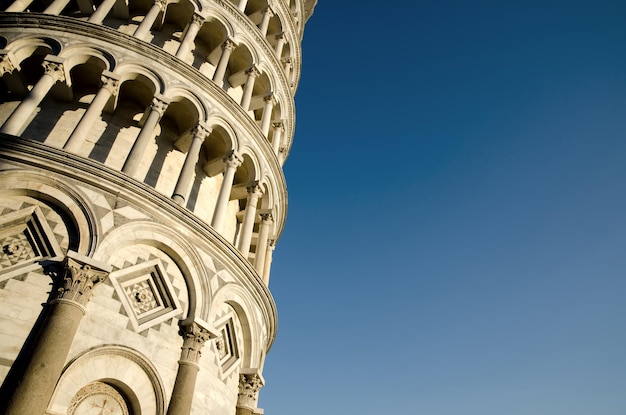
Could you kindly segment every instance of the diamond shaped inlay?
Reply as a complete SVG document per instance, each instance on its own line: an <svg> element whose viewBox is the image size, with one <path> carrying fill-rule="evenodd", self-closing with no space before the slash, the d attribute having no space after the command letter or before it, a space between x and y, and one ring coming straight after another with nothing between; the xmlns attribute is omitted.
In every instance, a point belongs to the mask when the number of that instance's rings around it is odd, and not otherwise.
<svg viewBox="0 0 626 415"><path fill-rule="evenodd" d="M176 316L182 313L183 311L163 265L159 259L155 259L111 273L110 278L119 296L134 329L138 332Z"/></svg>

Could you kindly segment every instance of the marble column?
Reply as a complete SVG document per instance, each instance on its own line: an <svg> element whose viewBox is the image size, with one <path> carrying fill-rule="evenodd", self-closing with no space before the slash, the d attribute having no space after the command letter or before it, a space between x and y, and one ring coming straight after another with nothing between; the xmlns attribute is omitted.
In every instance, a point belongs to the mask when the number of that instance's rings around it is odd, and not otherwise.
<svg viewBox="0 0 626 415"><path fill-rule="evenodd" d="M13 393L9 398L6 415L44 414L48 405L64 366L71 346L81 320L85 312L85 308L95 287L107 278L111 267L71 251L67 255L61 275L62 283L56 294L55 298L49 303L49 315L42 328L24 371Z"/></svg>
<svg viewBox="0 0 626 415"><path fill-rule="evenodd" d="M270 94L263 98L265 103L261 121L261 130L264 136L268 137L272 116L273 108L276 103L273 95Z"/></svg>
<svg viewBox="0 0 626 415"><path fill-rule="evenodd" d="M104 0L91 15L87 21L96 24L101 24L108 15L112 9L116 2L116 0Z"/></svg>
<svg viewBox="0 0 626 415"><path fill-rule="evenodd" d="M199 157L202 145L206 137L210 134L211 130L203 125L199 124L193 129L193 137L182 168L175 187L172 198L178 205L183 205L188 195L191 186L194 173Z"/></svg>
<svg viewBox="0 0 626 415"><path fill-rule="evenodd" d="M256 218L257 203L262 193L260 186L256 183L247 188L248 195L241 232L238 245L238 248L243 256L247 257L250 250L250 245L254 226Z"/></svg>
<svg viewBox="0 0 626 415"><path fill-rule="evenodd" d="M265 35L266 37L268 31L269 23L271 18L274 14L270 7L268 5L263 12L263 15L261 23L259 27L259 29L264 37Z"/></svg>
<svg viewBox="0 0 626 415"><path fill-rule="evenodd" d="M62 12L65 7L69 4L70 0L55 0L42 12L46 14L58 15Z"/></svg>
<svg viewBox="0 0 626 415"><path fill-rule="evenodd" d="M240 11L244 13L248 0L239 0L238 6L237 6Z"/></svg>
<svg viewBox="0 0 626 415"><path fill-rule="evenodd" d="M201 353L200 351L206 341L215 336L209 330L195 322L188 324L181 323L179 333L183 338L183 345L181 349L181 356L178 362L178 369L174 386L167 412L167 415L188 415L190 414L199 366L198 364Z"/></svg>
<svg viewBox="0 0 626 415"><path fill-rule="evenodd" d="M289 87L292 87L292 63L291 59L287 59L283 61L284 64L285 76Z"/></svg>
<svg viewBox="0 0 626 415"><path fill-rule="evenodd" d="M239 376L239 391L237 400L236 415L253 415L258 405L258 397L260 389L264 386L264 381L259 371L258 370L242 369Z"/></svg>
<svg viewBox="0 0 626 415"><path fill-rule="evenodd" d="M199 15L194 13L190 22L188 25L182 40L176 53L177 58L184 59L190 50L201 27L204 22L204 18Z"/></svg>
<svg viewBox="0 0 626 415"><path fill-rule="evenodd" d="M38 106L48 93L57 81L65 81L65 75L61 59L54 56L49 56L43 63L45 73L38 81L6 121L0 129L0 132L13 135L18 135L24 130L29 120Z"/></svg>
<svg viewBox="0 0 626 415"><path fill-rule="evenodd" d="M101 77L101 86L91 103L65 144L64 149L71 152L77 152L84 142L84 139L96 121L98 117L100 117L105 106L111 97L116 94L119 86L119 80L114 74L105 71Z"/></svg>
<svg viewBox="0 0 626 415"><path fill-rule="evenodd" d="M272 147L274 154L278 156L279 150L281 143L282 138L282 134L284 131L284 126L282 122L276 122L272 124L273 128Z"/></svg>
<svg viewBox="0 0 626 415"><path fill-rule="evenodd" d="M260 225L257 246L256 248L254 265L259 275L263 274L265 265L266 255L269 239L270 228L273 222L271 213L266 213L260 215L261 220Z"/></svg>
<svg viewBox="0 0 626 415"><path fill-rule="evenodd" d="M275 242L276 241L272 240L268 242L268 247L266 251L266 256L263 273L262 274L262 278L266 286L270 285L269 284L269 280L270 274L273 255L275 248Z"/></svg>
<svg viewBox="0 0 626 415"><path fill-rule="evenodd" d="M24 12L33 1L34 0L16 0L4 11L9 12Z"/></svg>
<svg viewBox="0 0 626 415"><path fill-rule="evenodd" d="M261 73L254 67L252 67L246 71L247 77L246 83L245 83L241 101L241 107L245 110L243 111L248 111L250 103L252 96L254 85L256 79Z"/></svg>
<svg viewBox="0 0 626 415"><path fill-rule="evenodd" d="M151 105L150 112L137 138L134 143L122 169L123 172L131 176L134 176L148 144L154 133L155 129L164 113L167 108L168 103L161 99L162 98L155 97Z"/></svg>
<svg viewBox="0 0 626 415"><path fill-rule="evenodd" d="M167 4L167 0L154 0L153 6L151 7L146 15L134 33L133 36L143 41L150 31L156 20L160 12L164 11Z"/></svg>
<svg viewBox="0 0 626 415"><path fill-rule="evenodd" d="M281 59L282 53L286 42L285 35L284 33L280 33L275 36L277 42L275 46L275 52L278 58Z"/></svg>
<svg viewBox="0 0 626 415"><path fill-rule="evenodd" d="M220 57L215 71L213 77L213 81L219 85L223 82L223 79L227 69L230 57L236 45L232 40L228 39L223 42L222 48L222 53Z"/></svg>
<svg viewBox="0 0 626 415"><path fill-rule="evenodd" d="M219 232L221 232L224 218L229 200L235 174L236 170L242 163L242 159L233 152L225 159L226 167L221 187L218 196L211 224L211 226Z"/></svg>

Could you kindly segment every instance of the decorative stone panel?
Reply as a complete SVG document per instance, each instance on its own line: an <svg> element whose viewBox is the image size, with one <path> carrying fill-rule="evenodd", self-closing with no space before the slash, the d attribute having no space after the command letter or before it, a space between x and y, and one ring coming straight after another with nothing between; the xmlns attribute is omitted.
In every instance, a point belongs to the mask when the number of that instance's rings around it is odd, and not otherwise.
<svg viewBox="0 0 626 415"><path fill-rule="evenodd" d="M62 256L62 251L51 228L41 210L36 205L3 215L0 219L0 281L25 272L36 269L40 266L37 262L44 260L60 260Z"/></svg>
<svg viewBox="0 0 626 415"><path fill-rule="evenodd" d="M163 265L159 258L111 273L110 278L135 331L139 332L183 313L180 303Z"/></svg>

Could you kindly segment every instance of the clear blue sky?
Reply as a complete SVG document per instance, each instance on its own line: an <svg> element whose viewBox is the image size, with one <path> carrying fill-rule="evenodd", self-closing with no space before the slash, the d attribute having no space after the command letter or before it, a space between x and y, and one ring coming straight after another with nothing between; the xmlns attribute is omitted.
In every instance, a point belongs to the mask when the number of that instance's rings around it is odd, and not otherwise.
<svg viewBox="0 0 626 415"><path fill-rule="evenodd" d="M289 192L289 212L286 229L276 250L270 284L279 312L278 338L268 356L259 406L269 415L370 415L403 414L444 415L625 415L626 406L626 1L456 1L452 0L367 2L321 0L306 28L303 45L303 75L297 94L296 138L285 168Z"/></svg>

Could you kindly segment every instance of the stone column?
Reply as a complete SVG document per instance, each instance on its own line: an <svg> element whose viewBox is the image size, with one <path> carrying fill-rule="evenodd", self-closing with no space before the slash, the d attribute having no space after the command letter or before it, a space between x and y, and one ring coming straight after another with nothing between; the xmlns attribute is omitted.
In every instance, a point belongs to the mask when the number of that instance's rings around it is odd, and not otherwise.
<svg viewBox="0 0 626 415"><path fill-rule="evenodd" d="M131 176L134 176L148 144L153 134L155 129L164 113L167 108L168 103L160 98L154 97L149 114L137 138L134 143L122 169L123 172Z"/></svg>
<svg viewBox="0 0 626 415"><path fill-rule="evenodd" d="M101 24L108 15L115 4L117 0L104 0L97 8L93 14L89 17L88 22L97 24Z"/></svg>
<svg viewBox="0 0 626 415"><path fill-rule="evenodd" d="M58 15L62 12L65 7L69 4L70 0L54 0L44 11L43 13L47 14Z"/></svg>
<svg viewBox="0 0 626 415"><path fill-rule="evenodd" d="M29 5L34 1L32 0L16 0L4 11L9 12L22 12L26 10Z"/></svg>
<svg viewBox="0 0 626 415"><path fill-rule="evenodd" d="M111 267L71 251L67 255L64 265L62 286L57 291L56 298L51 301L49 315L36 341L33 351L22 375L13 393L9 398L6 415L44 414L57 382L61 374L80 321L85 313L85 309L94 289L98 284L106 279Z"/></svg>
<svg viewBox="0 0 626 415"><path fill-rule="evenodd" d="M188 195L192 181L193 174L197 163L202 145L206 137L210 134L211 130L199 123L193 130L193 137L177 182L173 194L172 198L177 204L182 205Z"/></svg>
<svg viewBox="0 0 626 415"><path fill-rule="evenodd" d="M272 124L274 133L272 139L272 148L274 152L274 154L278 156L280 146L282 137L282 134L284 130L284 127L282 122L277 122Z"/></svg>
<svg viewBox="0 0 626 415"><path fill-rule="evenodd" d="M200 351L206 341L213 337L209 330L195 322L188 324L181 324L179 333L183 338L183 345L181 349L181 357L178 363L178 370L173 390L167 412L167 415L186 415L190 414L197 375L199 368L198 363L201 353Z"/></svg>
<svg viewBox="0 0 626 415"><path fill-rule="evenodd" d="M248 0L239 0L238 6L237 6L240 11L244 13Z"/></svg>
<svg viewBox="0 0 626 415"><path fill-rule="evenodd" d="M204 18L199 15L194 13L190 22L188 25L182 40L176 53L176 57L177 57L183 60L190 50L193 43L201 27L204 22Z"/></svg>
<svg viewBox="0 0 626 415"><path fill-rule="evenodd" d="M239 390L236 411L236 415L250 415L254 414L258 404L258 396L260 389L264 386L264 381L259 371L258 370L242 369L239 376Z"/></svg>
<svg viewBox="0 0 626 415"><path fill-rule="evenodd" d="M251 239L256 217L257 202L262 193L260 186L256 183L247 188L248 197L238 246L238 248L243 256L245 257L249 254Z"/></svg>
<svg viewBox="0 0 626 415"><path fill-rule="evenodd" d="M271 18L274 14L270 7L268 5L263 12L263 16L259 29L264 37L265 35L266 37L269 24Z"/></svg>
<svg viewBox="0 0 626 415"><path fill-rule="evenodd" d="M46 60L43 64L45 72L28 94L5 122L0 131L0 132L13 135L17 135L22 132L33 113L57 81L65 81L65 75L62 60L54 56L48 56Z"/></svg>
<svg viewBox="0 0 626 415"><path fill-rule="evenodd" d="M226 164L226 168L216 204L211 224L211 226L219 232L222 230L223 221L230 195L236 170L242 163L242 159L240 158L233 152L224 160Z"/></svg>
<svg viewBox="0 0 626 415"><path fill-rule="evenodd" d="M133 36L141 40L145 40L144 39L150 31L156 20L160 12L165 10L167 4L167 0L154 0L153 5L144 18L134 33Z"/></svg>
<svg viewBox="0 0 626 415"><path fill-rule="evenodd" d="M261 220L260 225L257 246L256 248L254 265L259 275L263 274L265 265L266 255L269 239L269 233L271 225L273 222L271 213L267 213L260 215Z"/></svg>
<svg viewBox="0 0 626 415"><path fill-rule="evenodd" d="M284 147L280 147L279 149L278 158L279 164L282 166L286 157L287 149Z"/></svg>
<svg viewBox="0 0 626 415"><path fill-rule="evenodd" d="M222 48L222 53L219 59L218 64L214 73L213 77L213 81L218 84L222 83L229 62L230 56L236 45L232 40L228 39L223 42Z"/></svg>
<svg viewBox="0 0 626 415"><path fill-rule="evenodd" d="M286 42L285 35L284 33L280 33L275 36L275 37L277 41L275 48L275 52L279 60L280 59L281 59L283 49Z"/></svg>
<svg viewBox="0 0 626 415"><path fill-rule="evenodd" d="M261 130L264 136L268 137L271 120L272 116L273 108L276 103L276 101L271 93L264 98L265 103L261 121Z"/></svg>
<svg viewBox="0 0 626 415"><path fill-rule="evenodd" d="M119 84L119 79L112 73L106 71L102 73L101 82L101 86L91 103L65 144L64 149L71 152L77 152L84 141L85 137L92 127L94 123L101 114L105 106L111 97L116 94Z"/></svg>
<svg viewBox="0 0 626 415"><path fill-rule="evenodd" d="M248 111L253 91L255 80L261 73L254 67L252 67L246 71L247 77L246 83L245 83L242 97L241 102L241 107L245 110L243 111Z"/></svg>
<svg viewBox="0 0 626 415"><path fill-rule="evenodd" d="M292 65L291 59L287 59L282 62L284 62L285 76L289 87L293 86L292 85L291 75Z"/></svg>
<svg viewBox="0 0 626 415"><path fill-rule="evenodd" d="M269 280L273 255L273 251L275 250L275 242L276 241L272 240L268 242L268 248L266 251L266 256L263 273L262 274L262 278L266 286L270 285L269 284Z"/></svg>

